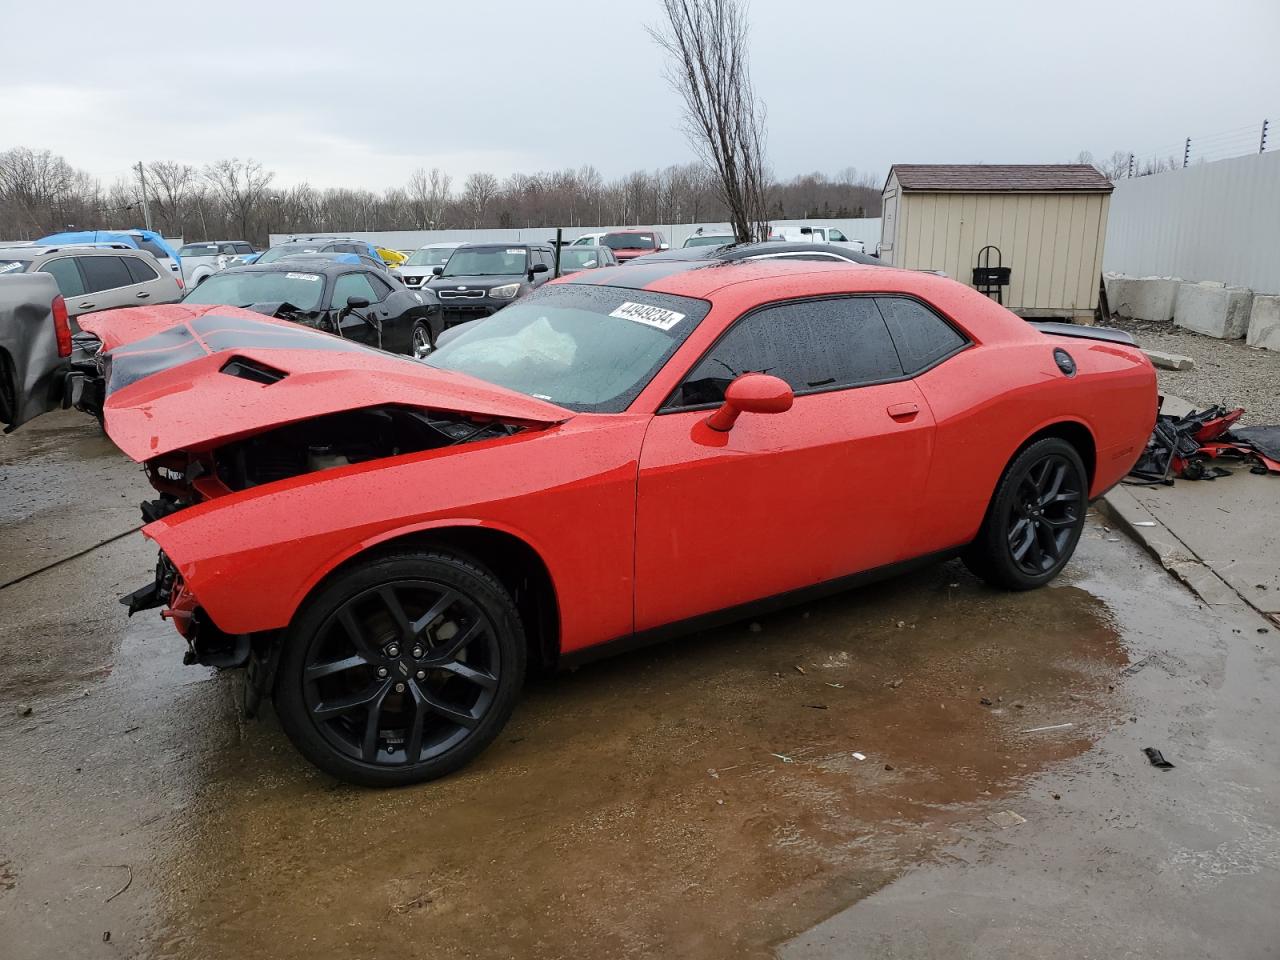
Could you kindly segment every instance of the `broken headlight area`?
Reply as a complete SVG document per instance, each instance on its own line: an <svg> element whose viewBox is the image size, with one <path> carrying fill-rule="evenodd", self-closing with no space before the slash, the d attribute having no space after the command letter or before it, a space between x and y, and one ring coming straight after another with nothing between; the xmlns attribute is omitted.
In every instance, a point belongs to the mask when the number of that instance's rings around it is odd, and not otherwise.
<svg viewBox="0 0 1280 960"><path fill-rule="evenodd" d="M284 426L225 446L214 454L216 480L232 492L312 472L477 441L509 436L519 431L520 427L497 421L482 421L458 414L393 407L344 412Z"/></svg>

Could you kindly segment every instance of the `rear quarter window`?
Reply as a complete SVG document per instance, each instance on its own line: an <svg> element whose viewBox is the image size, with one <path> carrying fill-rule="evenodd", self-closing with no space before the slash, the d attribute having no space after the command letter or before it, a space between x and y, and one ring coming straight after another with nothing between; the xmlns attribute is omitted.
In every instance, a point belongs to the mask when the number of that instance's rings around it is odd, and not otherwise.
<svg viewBox="0 0 1280 960"><path fill-rule="evenodd" d="M893 339L906 374L915 375L967 345L968 340L936 313L918 301L902 297L877 297L876 302Z"/></svg>
<svg viewBox="0 0 1280 960"><path fill-rule="evenodd" d="M140 257L132 256L122 258L134 283L143 283L158 280L158 275L154 269Z"/></svg>

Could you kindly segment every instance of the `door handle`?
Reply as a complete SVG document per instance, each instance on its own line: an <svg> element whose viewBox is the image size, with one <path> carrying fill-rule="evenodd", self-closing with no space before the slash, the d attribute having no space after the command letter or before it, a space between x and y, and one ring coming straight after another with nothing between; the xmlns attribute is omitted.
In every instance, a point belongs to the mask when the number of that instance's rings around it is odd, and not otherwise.
<svg viewBox="0 0 1280 960"><path fill-rule="evenodd" d="M150 294L144 291L145 292L140 292L136 294L136 298L141 300L142 299L148 299L150 296Z"/></svg>
<svg viewBox="0 0 1280 960"><path fill-rule="evenodd" d="M886 407L886 411L890 417L897 421L904 422L913 419L919 412L919 408L917 404L913 402L894 403Z"/></svg>
<svg viewBox="0 0 1280 960"><path fill-rule="evenodd" d="M96 304L92 302L82 302L77 305L77 309L92 309Z"/></svg>

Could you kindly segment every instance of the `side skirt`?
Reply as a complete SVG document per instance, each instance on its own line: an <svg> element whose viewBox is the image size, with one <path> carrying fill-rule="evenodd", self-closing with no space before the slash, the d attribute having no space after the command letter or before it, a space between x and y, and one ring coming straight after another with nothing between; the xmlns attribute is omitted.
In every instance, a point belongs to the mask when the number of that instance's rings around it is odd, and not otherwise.
<svg viewBox="0 0 1280 960"><path fill-rule="evenodd" d="M675 638L804 603L897 576L916 569L953 558L962 551L960 546L831 580L642 631L623 636L561 655L557 664L559 669L573 669L596 660L643 648Z"/></svg>

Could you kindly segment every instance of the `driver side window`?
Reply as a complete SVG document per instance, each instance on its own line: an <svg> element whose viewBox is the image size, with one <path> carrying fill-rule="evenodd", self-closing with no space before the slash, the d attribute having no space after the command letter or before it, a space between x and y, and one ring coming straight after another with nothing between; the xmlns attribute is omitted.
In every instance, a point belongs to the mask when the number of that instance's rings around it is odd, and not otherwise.
<svg viewBox="0 0 1280 960"><path fill-rule="evenodd" d="M847 242L846 238L841 231L833 228L828 231L829 240L839 242Z"/></svg>
<svg viewBox="0 0 1280 960"><path fill-rule="evenodd" d="M797 395L851 387L903 377L903 369L883 319L870 297L849 297L833 299L798 301L763 308L740 319L692 370L673 398L676 406L693 406L723 402L725 388L735 378L746 372L769 373L786 381Z"/></svg>
<svg viewBox="0 0 1280 960"><path fill-rule="evenodd" d="M334 309L340 309L346 305L348 298L353 297L360 297L366 299L371 303L378 302L381 298L365 274L361 273L348 273L339 276L335 283L332 304Z"/></svg>

